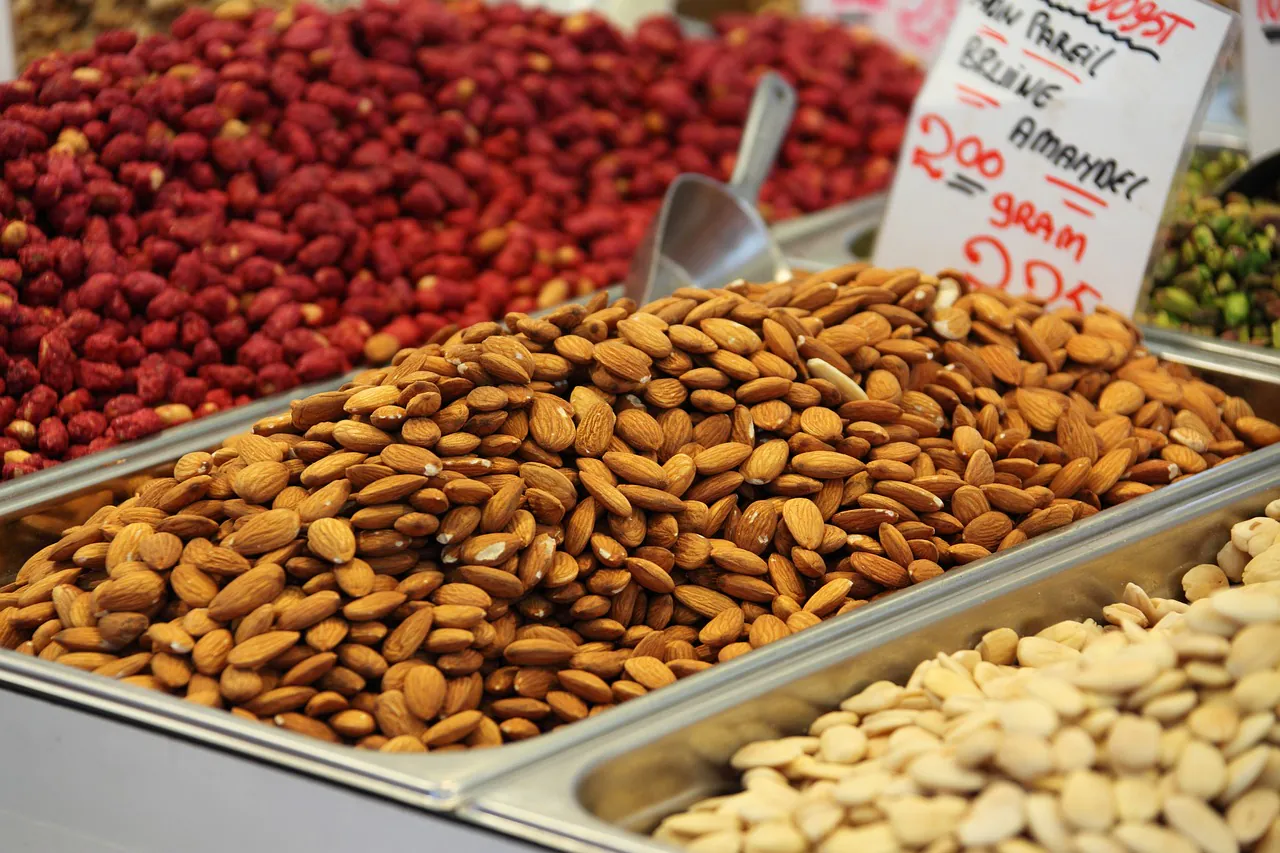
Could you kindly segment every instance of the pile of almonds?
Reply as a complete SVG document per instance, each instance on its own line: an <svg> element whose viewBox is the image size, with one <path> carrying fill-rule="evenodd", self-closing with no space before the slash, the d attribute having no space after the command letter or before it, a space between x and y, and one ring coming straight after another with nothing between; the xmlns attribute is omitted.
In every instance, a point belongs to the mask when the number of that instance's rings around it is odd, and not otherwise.
<svg viewBox="0 0 1280 853"><path fill-rule="evenodd" d="M1122 600L1103 609L1104 622L1067 620L1025 637L1006 627L987 632L975 649L939 655L918 665L904 687L885 680L873 683L812 723L808 735L751 743L734 754L731 765L742 772L743 791L709 799L663 821L655 837L697 853L894 853L905 850L951 853L963 849L1019 853L1223 853L1280 850L1280 731L1280 584L1280 499L1267 506L1265 515L1235 525L1215 564L1196 566L1182 579L1189 603L1152 597L1129 583Z"/></svg>
<svg viewBox="0 0 1280 853"><path fill-rule="evenodd" d="M564 306L542 320L519 314L471 326L442 343L398 352L391 367L367 371L345 389L311 396L210 453L190 453L119 506L106 507L31 558L0 595L0 644L328 739L388 750L457 749L518 740L595 713L834 616L1279 439L1280 427L1254 416L1246 404L1144 353L1128 323L1107 313L1083 316L994 293L963 293L958 274L879 269L858 263L790 282L683 291L639 309L629 301Z"/></svg>

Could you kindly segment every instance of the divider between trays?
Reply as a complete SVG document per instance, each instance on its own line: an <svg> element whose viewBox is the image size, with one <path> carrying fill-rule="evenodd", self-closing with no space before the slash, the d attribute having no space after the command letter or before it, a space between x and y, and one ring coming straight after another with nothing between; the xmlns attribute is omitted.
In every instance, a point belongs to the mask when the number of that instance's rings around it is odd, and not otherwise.
<svg viewBox="0 0 1280 853"><path fill-rule="evenodd" d="M601 729L574 751L561 750L510 778L491 780L466 794L460 816L485 826L532 839L566 851L609 849L621 853L648 853L669 848L593 816L582 803L579 790L595 769L636 749L653 746L674 732L709 719L856 656L886 646L930 624L973 609L1087 562L1260 494L1280 489L1280 445L1253 454L1253 464L1223 466L1211 483L1202 480L1198 488L1166 490L1099 515L901 593L842 618L823 623L795 636L705 674L677 695L674 688L664 689L669 701L632 714L630 724ZM1097 613L1064 612L1061 618L1086 618Z"/></svg>

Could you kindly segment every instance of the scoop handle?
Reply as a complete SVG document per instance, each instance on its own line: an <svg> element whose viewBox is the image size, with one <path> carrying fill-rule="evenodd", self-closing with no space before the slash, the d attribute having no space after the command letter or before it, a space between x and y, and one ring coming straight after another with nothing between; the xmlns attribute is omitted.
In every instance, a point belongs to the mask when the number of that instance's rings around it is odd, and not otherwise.
<svg viewBox="0 0 1280 853"><path fill-rule="evenodd" d="M1259 198L1271 201L1280 201L1280 151L1276 151L1251 162L1246 169L1226 181L1215 193L1219 198L1224 198L1229 193L1234 192L1243 194L1252 198Z"/></svg>
<svg viewBox="0 0 1280 853"><path fill-rule="evenodd" d="M767 72L760 77L751 103L730 182L731 186L738 195L754 204L765 180L772 169L795 112L797 100L794 88L776 72Z"/></svg>

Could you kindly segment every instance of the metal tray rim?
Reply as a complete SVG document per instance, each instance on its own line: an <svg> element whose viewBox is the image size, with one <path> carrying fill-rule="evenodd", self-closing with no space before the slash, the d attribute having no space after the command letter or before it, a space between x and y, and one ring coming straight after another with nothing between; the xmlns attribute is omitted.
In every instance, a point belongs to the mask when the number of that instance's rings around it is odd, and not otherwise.
<svg viewBox="0 0 1280 853"><path fill-rule="evenodd" d="M1264 379L1280 376L1280 350L1223 340L1219 338L1193 335L1185 332L1141 324L1139 328L1149 350L1162 353L1166 351L1188 358L1195 358L1196 362L1186 361L1193 366L1211 367L1215 362L1219 364L1226 362L1235 370L1253 370L1243 375Z"/></svg>

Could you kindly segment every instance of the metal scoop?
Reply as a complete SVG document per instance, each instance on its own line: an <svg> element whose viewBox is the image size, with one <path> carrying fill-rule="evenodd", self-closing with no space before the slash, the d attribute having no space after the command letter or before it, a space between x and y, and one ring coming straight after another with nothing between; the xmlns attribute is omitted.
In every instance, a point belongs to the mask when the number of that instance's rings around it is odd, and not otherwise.
<svg viewBox="0 0 1280 853"><path fill-rule="evenodd" d="M1248 167L1225 182L1215 194L1224 199L1228 193L1239 193L1249 197L1275 201L1280 200L1280 151L1276 151L1250 163Z"/></svg>
<svg viewBox="0 0 1280 853"><path fill-rule="evenodd" d="M681 174L669 186L658 214L635 257L623 293L641 304L670 295L679 286L717 287L739 278L758 281L788 279L788 264L755 205L761 187L772 167L795 112L796 96L793 88L780 76L770 71L761 77L752 100L732 176L728 186L699 174Z"/></svg>

